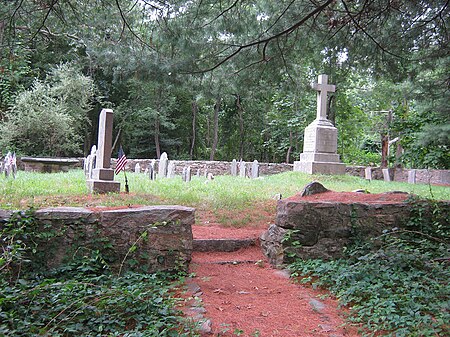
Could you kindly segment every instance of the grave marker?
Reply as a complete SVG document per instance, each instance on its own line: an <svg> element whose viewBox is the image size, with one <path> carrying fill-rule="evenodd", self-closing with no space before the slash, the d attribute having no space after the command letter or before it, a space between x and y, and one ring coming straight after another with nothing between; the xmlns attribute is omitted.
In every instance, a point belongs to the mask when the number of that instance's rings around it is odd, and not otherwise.
<svg viewBox="0 0 450 337"><path fill-rule="evenodd" d="M167 171L167 177L170 178L174 178L175 176L175 165L173 161L169 161Z"/></svg>
<svg viewBox="0 0 450 337"><path fill-rule="evenodd" d="M163 153L160 158L158 168L158 177L163 178L167 177L168 161L168 157L166 152L163 152Z"/></svg>
<svg viewBox="0 0 450 337"><path fill-rule="evenodd" d="M254 179L258 178L259 176L259 164L257 160L254 160L252 164L251 173L251 178Z"/></svg>
<svg viewBox="0 0 450 337"><path fill-rule="evenodd" d="M239 175L240 177L245 178L246 176L246 162L241 160L239 163Z"/></svg>
<svg viewBox="0 0 450 337"><path fill-rule="evenodd" d="M231 165L231 176L237 176L237 163L236 159L233 159Z"/></svg>
<svg viewBox="0 0 450 337"><path fill-rule="evenodd" d="M135 168L135 173L140 173L141 171L140 164L138 163L136 163Z"/></svg>
<svg viewBox="0 0 450 337"><path fill-rule="evenodd" d="M388 168L384 168L382 169L383 177L384 181L389 182L391 181L390 173Z"/></svg>
<svg viewBox="0 0 450 337"><path fill-rule="evenodd" d="M331 122L327 118L327 93L335 91L335 86L328 83L328 75L319 75L318 82L312 86L317 92L317 110L316 119L305 129L304 136L304 141L303 152L300 156L300 161L294 161L294 171L299 171L311 174L321 173L322 174L345 174L345 165L341 163L337 151L337 130Z"/></svg>
<svg viewBox="0 0 450 337"><path fill-rule="evenodd" d="M408 183L412 184L416 184L416 170L412 169L408 171Z"/></svg>
<svg viewBox="0 0 450 337"><path fill-rule="evenodd" d="M371 182L372 178L372 168L370 167L366 167L365 170L365 178L366 180L370 180Z"/></svg>
<svg viewBox="0 0 450 337"><path fill-rule="evenodd" d="M155 164L156 162L153 158L149 164L148 169L149 179L152 180L156 180Z"/></svg>
<svg viewBox="0 0 450 337"><path fill-rule="evenodd" d="M99 120L98 140L97 147L95 168L92 173L92 177L87 181L90 191L98 193L120 192L120 183L114 181L114 170L110 168L111 160L113 121L113 110L109 109L103 109L100 113Z"/></svg>

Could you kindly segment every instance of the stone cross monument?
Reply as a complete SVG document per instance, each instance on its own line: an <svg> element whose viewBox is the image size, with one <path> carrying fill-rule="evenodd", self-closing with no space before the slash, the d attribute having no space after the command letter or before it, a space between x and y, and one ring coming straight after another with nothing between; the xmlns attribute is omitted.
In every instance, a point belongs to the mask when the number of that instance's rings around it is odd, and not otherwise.
<svg viewBox="0 0 450 337"><path fill-rule="evenodd" d="M304 141L303 152L300 156L300 161L294 161L294 171L299 171L311 174L345 174L345 165L341 163L337 151L337 130L331 122L327 118L327 93L335 91L335 86L328 83L328 75L319 75L317 84L313 84L313 88L318 91L317 96L317 115L315 120L305 129L304 136Z"/></svg>
<svg viewBox="0 0 450 337"><path fill-rule="evenodd" d="M98 138L96 160L96 166L92 173L92 178L87 181L88 186L91 192L99 193L120 192L120 183L114 181L114 170L110 168L112 145L113 115L113 111L110 109L104 109L100 112L99 121Z"/></svg>

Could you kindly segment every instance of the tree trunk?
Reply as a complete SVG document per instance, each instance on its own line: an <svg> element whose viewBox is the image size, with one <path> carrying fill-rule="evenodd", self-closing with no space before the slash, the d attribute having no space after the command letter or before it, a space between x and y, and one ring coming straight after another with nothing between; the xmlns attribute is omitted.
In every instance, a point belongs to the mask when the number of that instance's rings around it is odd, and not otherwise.
<svg viewBox="0 0 450 337"><path fill-rule="evenodd" d="M160 124L159 117L158 115L155 119L154 128L154 138L156 151L156 155L157 159L159 159L161 155L160 144L159 138L160 128Z"/></svg>
<svg viewBox="0 0 450 337"><path fill-rule="evenodd" d="M236 94L236 106L238 111L239 121L240 140L239 149L239 158L241 159L243 158L244 144L244 126L243 113L243 109L241 103L241 99L239 94Z"/></svg>
<svg viewBox="0 0 450 337"><path fill-rule="evenodd" d="M217 148L218 140L218 119L221 102L221 98L217 96L216 101L216 102L214 106L214 123L213 138L213 142L210 155L210 161L214 161L214 156Z"/></svg>
<svg viewBox="0 0 450 337"><path fill-rule="evenodd" d="M387 168L388 166L389 145L389 136L386 134L382 134L381 137L381 167L383 168Z"/></svg>
<svg viewBox="0 0 450 337"><path fill-rule="evenodd" d="M328 114L327 119L334 125L335 125L336 113L336 107L335 100L335 96L330 96L328 100Z"/></svg>
<svg viewBox="0 0 450 337"><path fill-rule="evenodd" d="M292 146L293 134L292 130L290 130L289 135L289 147L287 151L286 158L286 163L288 164L290 161L290 157L292 149Z"/></svg>
<svg viewBox="0 0 450 337"><path fill-rule="evenodd" d="M190 150L190 160L193 160L195 146L196 134L196 118L198 111L198 105L196 101L194 100L192 103L192 138Z"/></svg>

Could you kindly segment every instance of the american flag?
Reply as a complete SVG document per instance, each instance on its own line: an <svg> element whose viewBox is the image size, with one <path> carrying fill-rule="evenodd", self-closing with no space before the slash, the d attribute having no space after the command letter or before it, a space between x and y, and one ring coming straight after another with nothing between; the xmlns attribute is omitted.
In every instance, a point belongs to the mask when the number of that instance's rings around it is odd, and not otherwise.
<svg viewBox="0 0 450 337"><path fill-rule="evenodd" d="M116 175L120 173L120 171L125 170L125 166L127 163L127 159L125 154L122 148L122 146L120 146L118 154L118 158L115 170L115 173Z"/></svg>

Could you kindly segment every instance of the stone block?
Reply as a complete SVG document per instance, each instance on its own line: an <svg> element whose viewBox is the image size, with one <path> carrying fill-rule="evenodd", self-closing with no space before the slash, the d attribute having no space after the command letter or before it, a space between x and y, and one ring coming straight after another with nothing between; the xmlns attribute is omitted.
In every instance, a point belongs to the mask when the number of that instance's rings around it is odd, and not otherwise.
<svg viewBox="0 0 450 337"><path fill-rule="evenodd" d="M112 169L99 169L97 168L93 170L92 175L92 180L98 180L113 181L114 179L114 170Z"/></svg>
<svg viewBox="0 0 450 337"><path fill-rule="evenodd" d="M331 123L323 125L317 122L319 121L315 121L305 128L304 137L304 143L303 152L310 152L329 153L334 154L337 150L337 129Z"/></svg>
<svg viewBox="0 0 450 337"><path fill-rule="evenodd" d="M310 174L324 174L341 175L345 174L345 164L341 163L316 162L310 162L294 161L294 171L298 171Z"/></svg>
<svg viewBox="0 0 450 337"><path fill-rule="evenodd" d="M87 181L88 187L91 193L119 193L120 191L120 183L115 181L99 180L89 180Z"/></svg>

